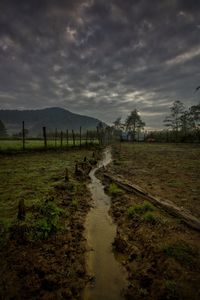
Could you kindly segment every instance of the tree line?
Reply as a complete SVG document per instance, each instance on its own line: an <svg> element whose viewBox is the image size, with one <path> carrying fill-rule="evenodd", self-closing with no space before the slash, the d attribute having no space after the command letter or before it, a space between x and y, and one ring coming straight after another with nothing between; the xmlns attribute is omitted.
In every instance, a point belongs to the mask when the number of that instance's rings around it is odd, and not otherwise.
<svg viewBox="0 0 200 300"><path fill-rule="evenodd" d="M170 108L170 113L164 120L164 124L171 132L174 140L178 142L179 141L185 142L188 141L193 141L195 140L200 141L200 104L191 106L187 111L184 105L181 101L178 100L173 102L172 106Z"/></svg>

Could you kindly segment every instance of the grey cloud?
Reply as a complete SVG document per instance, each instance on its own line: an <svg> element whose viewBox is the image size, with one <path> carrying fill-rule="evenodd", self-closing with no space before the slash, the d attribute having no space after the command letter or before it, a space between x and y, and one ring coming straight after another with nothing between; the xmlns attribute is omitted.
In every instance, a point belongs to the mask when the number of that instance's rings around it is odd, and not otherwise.
<svg viewBox="0 0 200 300"><path fill-rule="evenodd" d="M110 123L119 116L125 117L131 110L137 107L149 127L162 127L162 121L167 113L170 105L176 99L183 101L186 107L199 102L198 95L194 95L193 90L200 82L200 73L199 69L200 61L200 2L193 0L156 1L138 0L115 0L109 1L91 0L55 1L23 0L19 1L9 0L1 0L0 5L0 96L1 108L39 108L47 106L60 106L78 113L92 115Z"/></svg>

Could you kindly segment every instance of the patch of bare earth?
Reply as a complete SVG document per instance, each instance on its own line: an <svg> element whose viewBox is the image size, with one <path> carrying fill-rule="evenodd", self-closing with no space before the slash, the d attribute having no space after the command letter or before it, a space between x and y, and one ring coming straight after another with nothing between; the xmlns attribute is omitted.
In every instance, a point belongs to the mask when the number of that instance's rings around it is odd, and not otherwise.
<svg viewBox="0 0 200 300"><path fill-rule="evenodd" d="M190 211L195 216L200 217L200 145L166 144L143 144L123 143L113 151L114 160L113 165L113 172L116 174L121 175L131 182L134 183L143 188L152 195L164 200L169 200L181 207L181 206Z"/></svg>
<svg viewBox="0 0 200 300"><path fill-rule="evenodd" d="M106 190L110 193L112 200L110 212L117 225L117 235L113 247L116 256L126 268L128 272L129 285L126 295L127 299L150 299L154 300L169 299L200 299L200 233L189 228L178 220L150 203L140 196L133 193L118 190L108 179L101 176L106 186ZM141 186L151 193L164 199L166 198L172 201L178 205L182 205L193 213L199 207L198 196L196 191L199 190L198 182L196 182L199 171L196 166L199 162L199 148L194 146L190 152L187 148L177 146L138 145L135 146L123 145L121 147L113 150L114 160L107 170L101 171L107 174L123 175L128 180ZM181 177L181 182L190 178L190 183L187 189L184 185L170 187L167 183L172 179L176 181ZM180 201L186 198L188 199L189 204L185 201ZM173 198L178 193L180 197ZM198 211L194 215L199 216ZM170 151L174 149L174 153ZM191 199L195 200L191 203Z"/></svg>

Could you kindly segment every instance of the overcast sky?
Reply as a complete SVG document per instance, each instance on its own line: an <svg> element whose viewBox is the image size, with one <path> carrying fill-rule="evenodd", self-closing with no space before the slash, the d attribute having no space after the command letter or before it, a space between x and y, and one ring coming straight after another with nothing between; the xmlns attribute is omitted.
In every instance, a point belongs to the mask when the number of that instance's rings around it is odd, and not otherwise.
<svg viewBox="0 0 200 300"><path fill-rule="evenodd" d="M153 128L159 128L163 126L163 119L168 114L171 103L176 100L181 100L187 107L199 103L200 97L200 91L194 93L195 88L200 85L200 0L110 0L16 0L0 0L0 109L36 109L55 106L65 108L73 112L96 117L108 123L112 123L117 117L125 118L134 108L138 109L147 126Z"/></svg>

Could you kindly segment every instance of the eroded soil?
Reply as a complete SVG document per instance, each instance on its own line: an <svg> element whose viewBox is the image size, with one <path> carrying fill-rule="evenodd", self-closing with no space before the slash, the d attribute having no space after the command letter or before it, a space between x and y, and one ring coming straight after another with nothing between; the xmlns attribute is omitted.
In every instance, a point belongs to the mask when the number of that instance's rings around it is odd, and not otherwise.
<svg viewBox="0 0 200 300"><path fill-rule="evenodd" d="M2 179L1 190L6 192L2 196L1 216L3 220L1 224L0 271L0 299L81 299L81 293L88 279L85 268L85 251L84 224L86 215L90 207L91 196L88 190L87 186L89 178L81 171L74 173L75 168L75 164L78 160L83 162L84 156L93 160L92 155L92 151L75 151L77 152L40 154L23 155L16 157L1 157L1 164L7 167L1 171ZM26 216L25 220L18 220L15 200L13 196L14 188L16 189L16 196L19 200L21 194L25 200L26 208ZM10 202L15 204L9 209L3 214L9 187L10 189ZM26 197L26 187L30 191L30 184L32 187L32 193L36 193L31 202ZM7 190L5 185L7 172L9 176L7 184ZM27 160L25 175L23 161ZM40 179L40 187L37 194L37 183ZM32 167L32 175L27 171ZM9 229L4 225L9 221ZM65 168L67 165L68 171L66 175ZM30 178L25 182L24 177ZM46 187L42 192L41 187ZM21 183L20 188L17 182ZM35 190L32 186L36 186ZM49 208L49 215L47 214ZM86 162L84 164L86 168Z"/></svg>
<svg viewBox="0 0 200 300"><path fill-rule="evenodd" d="M153 145L145 146L150 156L146 155L143 146L133 149L131 145L122 146L121 148L114 149L114 161L106 170L102 170L98 175L104 182L107 191L112 197L112 202L110 212L117 225L117 235L113 247L117 258L126 268L128 272L129 286L127 292L127 299L196 299L200 299L200 233L190 229L175 218L170 216L161 210L148 204L144 199L137 195L120 190L103 177L103 173L118 174L122 175L130 181L144 187L150 192L157 194L159 190L163 192L158 196L165 196L178 205L183 205L192 211L196 211L198 204L197 198L193 203L186 203L197 196L196 192L199 188L198 184L195 180L199 171L196 167L199 163L199 159L197 156L199 148L195 148L185 155L183 150L180 150L175 147L175 154L168 152L169 148L164 145L160 148ZM179 177L183 179L190 178L190 189L180 186L171 189L167 183L173 178L178 179ZM185 170L181 177L182 165L185 157ZM187 201L178 201L183 198L189 197ZM174 168L175 160L178 167ZM181 157L177 154L181 151ZM178 197L172 198L178 193ZM186 155L190 163L186 160ZM189 164L192 168L188 169ZM165 164L166 158L169 158ZM149 166L151 162L151 169Z"/></svg>
<svg viewBox="0 0 200 300"><path fill-rule="evenodd" d="M194 216L200 217L200 146L191 144L187 145L181 144L144 144L122 143L118 145L113 152L113 173L124 176L125 178L143 188L151 194L165 200L170 200L179 206L189 210Z"/></svg>

